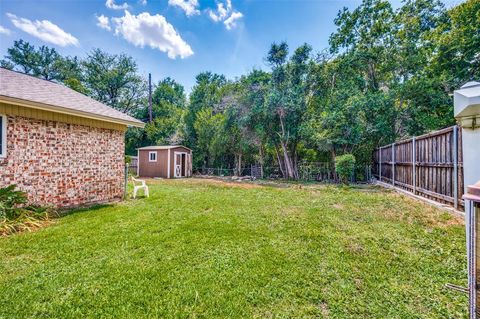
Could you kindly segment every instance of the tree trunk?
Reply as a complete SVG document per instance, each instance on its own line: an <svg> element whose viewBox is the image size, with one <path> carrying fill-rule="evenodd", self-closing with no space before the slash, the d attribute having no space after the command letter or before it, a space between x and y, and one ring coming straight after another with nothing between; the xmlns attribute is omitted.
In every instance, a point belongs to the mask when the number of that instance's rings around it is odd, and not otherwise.
<svg viewBox="0 0 480 319"><path fill-rule="evenodd" d="M263 145L264 144L260 143L259 150L259 161L261 173L261 177L263 180L264 176L263 169L264 162Z"/></svg>
<svg viewBox="0 0 480 319"><path fill-rule="evenodd" d="M282 173L282 177L286 178L285 172L284 165L282 161L282 157L281 159L277 146L275 146L275 150L277 158L277 159L281 173Z"/></svg>
<svg viewBox="0 0 480 319"><path fill-rule="evenodd" d="M332 146L331 154L332 158L332 162L335 162L336 153L335 148L336 147Z"/></svg>
<svg viewBox="0 0 480 319"><path fill-rule="evenodd" d="M293 150L293 166L295 179L299 179L298 164L298 156L296 147L296 143L292 146Z"/></svg>
<svg viewBox="0 0 480 319"><path fill-rule="evenodd" d="M286 177L290 179L295 178L295 176L291 158L288 153L288 151L287 146L285 142L281 141L281 145L283 153L284 160L286 173L287 175Z"/></svg>
<svg viewBox="0 0 480 319"><path fill-rule="evenodd" d="M241 176L242 158L242 154L240 153L235 155L236 159L236 174L237 176Z"/></svg>
<svg viewBox="0 0 480 319"><path fill-rule="evenodd" d="M296 179L295 175L292 160L288 152L288 136L286 136L284 121L283 117L280 113L279 117L282 133L281 131L280 140L280 144L282 149L283 159L285 167L285 169L286 177L290 179Z"/></svg>

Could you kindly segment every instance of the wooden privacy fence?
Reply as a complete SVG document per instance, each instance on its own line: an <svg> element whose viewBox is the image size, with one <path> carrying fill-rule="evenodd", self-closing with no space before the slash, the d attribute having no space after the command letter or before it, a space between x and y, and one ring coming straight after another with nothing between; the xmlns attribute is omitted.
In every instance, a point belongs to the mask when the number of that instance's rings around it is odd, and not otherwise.
<svg viewBox="0 0 480 319"><path fill-rule="evenodd" d="M456 125L438 131L404 140L378 148L374 153L373 175L377 177L380 181L389 183L394 186L441 203L452 205L456 208L463 205L462 195L464 191L463 182L463 165L461 132Z"/></svg>

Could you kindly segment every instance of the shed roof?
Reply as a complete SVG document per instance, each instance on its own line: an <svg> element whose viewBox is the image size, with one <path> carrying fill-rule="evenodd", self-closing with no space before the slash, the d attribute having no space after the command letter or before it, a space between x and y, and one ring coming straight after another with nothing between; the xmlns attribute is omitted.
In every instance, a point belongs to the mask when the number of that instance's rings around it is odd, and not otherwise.
<svg viewBox="0 0 480 319"><path fill-rule="evenodd" d="M162 146L148 146L139 148L136 150L160 150L171 149L181 147L187 149L191 151L191 149L182 145L164 145Z"/></svg>
<svg viewBox="0 0 480 319"><path fill-rule="evenodd" d="M61 84L46 80L41 79L18 72L0 68L0 101L2 102L55 112L74 115L109 122L124 124L130 126L143 127L144 123L126 114L112 108L89 97L73 90Z"/></svg>

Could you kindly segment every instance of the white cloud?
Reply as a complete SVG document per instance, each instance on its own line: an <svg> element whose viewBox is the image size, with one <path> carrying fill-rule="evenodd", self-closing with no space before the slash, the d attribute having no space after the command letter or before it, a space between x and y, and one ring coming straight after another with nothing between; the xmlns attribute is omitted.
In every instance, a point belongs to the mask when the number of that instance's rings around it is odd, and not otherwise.
<svg viewBox="0 0 480 319"><path fill-rule="evenodd" d="M99 26L101 28L105 29L109 31L111 31L111 28L109 19L106 15L105 17L103 14L99 16L96 16L98 23L97 21L97 26Z"/></svg>
<svg viewBox="0 0 480 319"><path fill-rule="evenodd" d="M78 46L79 44L79 40L69 33L66 32L62 29L53 23L47 20L38 20L32 21L28 19L24 18L17 17L16 15L9 13L5 14L17 28L25 32L46 42L58 45L63 47L71 45Z"/></svg>
<svg viewBox="0 0 480 319"><path fill-rule="evenodd" d="M125 1L124 3L120 5L116 4L114 0L106 0L106 2L105 4L107 8L115 10L123 10L128 8L129 7L127 3Z"/></svg>
<svg viewBox="0 0 480 319"><path fill-rule="evenodd" d="M232 6L231 0L226 0L225 4L221 2L217 3L217 9L216 11L209 9L208 12L210 18L215 22L223 22L227 30L230 30L236 26L236 21L244 16L242 13L234 10Z"/></svg>
<svg viewBox="0 0 480 319"><path fill-rule="evenodd" d="M212 11L214 10L209 10L209 15L212 20L216 22L218 22L224 20L232 9L231 0L227 0L226 4L226 8L223 3L217 3L217 12Z"/></svg>
<svg viewBox="0 0 480 319"><path fill-rule="evenodd" d="M127 10L124 17L111 19L115 26L115 34L123 36L123 38L134 45L142 48L146 45L167 53L169 58L174 59L178 56L184 58L193 55L193 51L189 45L183 40L171 24L160 14L152 15L148 12L144 12L138 15L131 15Z"/></svg>
<svg viewBox="0 0 480 319"><path fill-rule="evenodd" d="M9 35L11 34L11 31L8 29L0 25L0 34Z"/></svg>
<svg viewBox="0 0 480 319"><path fill-rule="evenodd" d="M140 3L145 6L146 4L147 6L147 0L140 0Z"/></svg>
<svg viewBox="0 0 480 319"><path fill-rule="evenodd" d="M198 7L199 5L198 0L169 0L168 3L171 6L176 6L182 9L188 17L189 16L196 15L200 13L199 9L198 11Z"/></svg>
<svg viewBox="0 0 480 319"><path fill-rule="evenodd" d="M236 26L236 20L237 20L243 17L243 14L239 12L234 12L236 11L232 12L230 16L225 20L224 21L225 27L226 25L227 30L230 30Z"/></svg>

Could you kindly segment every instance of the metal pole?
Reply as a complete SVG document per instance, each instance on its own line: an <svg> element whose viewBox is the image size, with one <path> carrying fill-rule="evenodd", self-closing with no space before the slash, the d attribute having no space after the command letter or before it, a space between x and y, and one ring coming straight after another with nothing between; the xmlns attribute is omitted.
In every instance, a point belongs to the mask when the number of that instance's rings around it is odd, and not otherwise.
<svg viewBox="0 0 480 319"><path fill-rule="evenodd" d="M458 126L455 125L453 128L453 165L454 171L453 175L454 181L454 208L458 210Z"/></svg>
<svg viewBox="0 0 480 319"><path fill-rule="evenodd" d="M392 183L394 187L395 185L395 143L393 143L392 146Z"/></svg>
<svg viewBox="0 0 480 319"><path fill-rule="evenodd" d="M149 101L148 99L149 107L149 122L151 122L153 121L152 108L152 90L151 77L151 73L149 73Z"/></svg>
<svg viewBox="0 0 480 319"><path fill-rule="evenodd" d="M412 142L412 166L413 174L413 194L416 194L416 139L417 138L413 137Z"/></svg>

